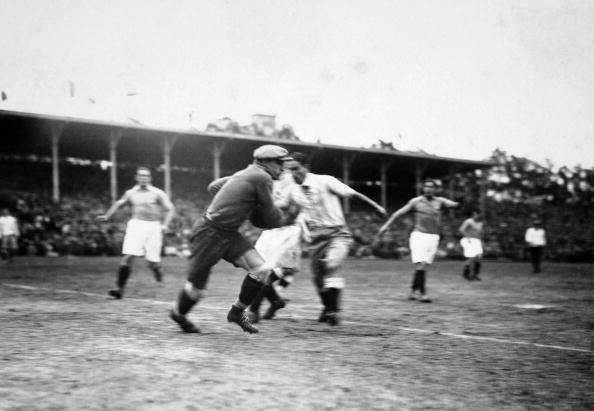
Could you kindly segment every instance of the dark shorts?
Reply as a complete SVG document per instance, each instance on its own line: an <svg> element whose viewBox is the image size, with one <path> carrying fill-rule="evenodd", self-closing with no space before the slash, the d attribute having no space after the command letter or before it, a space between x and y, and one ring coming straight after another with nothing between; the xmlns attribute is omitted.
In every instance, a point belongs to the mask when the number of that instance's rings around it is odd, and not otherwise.
<svg viewBox="0 0 594 411"><path fill-rule="evenodd" d="M190 239L190 252L188 274L187 278L195 287L205 290L212 267L222 259L231 263L235 262L249 250L254 247L243 235L236 231L226 230L216 227L207 220L204 219L193 227Z"/></svg>

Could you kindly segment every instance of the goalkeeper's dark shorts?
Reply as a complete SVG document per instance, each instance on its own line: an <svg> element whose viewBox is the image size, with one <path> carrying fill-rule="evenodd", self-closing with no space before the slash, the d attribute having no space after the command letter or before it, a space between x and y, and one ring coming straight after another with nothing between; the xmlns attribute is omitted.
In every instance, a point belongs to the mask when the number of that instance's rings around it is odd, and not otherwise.
<svg viewBox="0 0 594 411"><path fill-rule="evenodd" d="M206 287L212 267L222 259L238 266L234 263L249 250L253 249L253 246L242 234L235 230L226 230L216 226L208 220L204 218L193 227L190 239L190 250L188 274L187 280L198 288L203 289Z"/></svg>

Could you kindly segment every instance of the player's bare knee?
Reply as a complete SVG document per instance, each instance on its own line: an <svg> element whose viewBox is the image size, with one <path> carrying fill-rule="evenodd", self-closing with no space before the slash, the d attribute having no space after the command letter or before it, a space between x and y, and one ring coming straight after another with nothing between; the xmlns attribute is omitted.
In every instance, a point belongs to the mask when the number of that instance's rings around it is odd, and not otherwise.
<svg viewBox="0 0 594 411"><path fill-rule="evenodd" d="M267 264L263 264L258 267L252 270L248 274L249 276L259 282L264 283L269 280L272 275L277 276L273 269Z"/></svg>
<svg viewBox="0 0 594 411"><path fill-rule="evenodd" d="M331 272L336 270L340 267L341 263L342 262L335 259L327 259L325 263L325 266L326 272Z"/></svg>
<svg viewBox="0 0 594 411"><path fill-rule="evenodd" d="M332 288L339 289L343 289L345 286L345 282L343 278L339 277L328 277L324 279L323 284L323 288L326 289Z"/></svg>
<svg viewBox="0 0 594 411"><path fill-rule="evenodd" d="M120 265L124 265L131 266L134 260L134 256L132 255L124 255L121 260Z"/></svg>
<svg viewBox="0 0 594 411"><path fill-rule="evenodd" d="M184 288L185 293L192 299L192 300L197 301L205 297L205 290L196 287L196 286L189 281L185 283Z"/></svg>

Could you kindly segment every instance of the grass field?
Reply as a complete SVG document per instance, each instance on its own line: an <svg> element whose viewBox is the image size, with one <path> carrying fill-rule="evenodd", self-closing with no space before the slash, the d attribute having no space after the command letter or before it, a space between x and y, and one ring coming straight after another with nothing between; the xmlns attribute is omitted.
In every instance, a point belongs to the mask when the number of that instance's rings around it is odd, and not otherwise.
<svg viewBox="0 0 594 411"><path fill-rule="evenodd" d="M0 265L0 410L345 410L424 410L583 410L594 409L594 265L545 264L543 274L531 274L528 264L485 262L482 282L465 282L460 275L460 262L439 261L427 282L434 302L427 304L406 300L412 271L408 262L391 260L348 260L344 270L347 286L343 300L343 325L334 328L316 321L320 308L306 265L289 290L290 304L274 320L260 322L260 334L247 335L224 318L238 291L244 273L223 262L212 273L207 298L189 315L204 331L198 335L182 334L166 315L184 281L185 260L165 258L165 283L155 283L144 262L138 260L124 300L109 300L105 293L113 284L118 258L19 258L13 265Z"/></svg>

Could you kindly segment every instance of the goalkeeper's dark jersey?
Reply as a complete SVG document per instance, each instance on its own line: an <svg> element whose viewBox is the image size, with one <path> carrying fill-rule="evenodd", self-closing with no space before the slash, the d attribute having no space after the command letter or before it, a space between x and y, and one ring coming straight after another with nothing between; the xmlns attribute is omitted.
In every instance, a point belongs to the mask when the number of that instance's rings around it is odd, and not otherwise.
<svg viewBox="0 0 594 411"><path fill-rule="evenodd" d="M206 212L206 218L216 226L228 230L237 230L250 216L255 209L259 207L259 213L265 215L273 221L282 219L282 213L279 208L274 205L273 194L273 180L269 173L257 164L252 164L231 176L222 178L214 181L209 185L208 190L214 197Z"/></svg>

